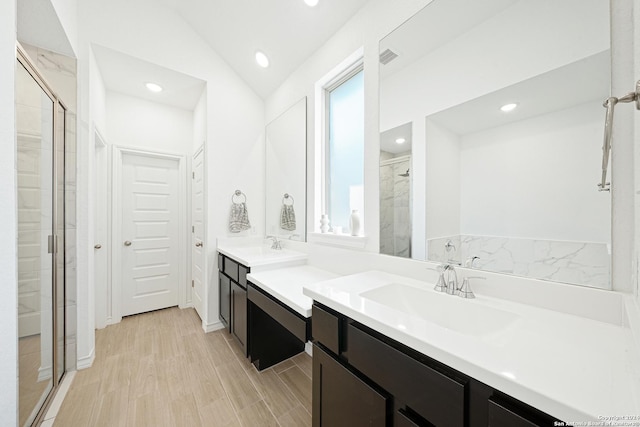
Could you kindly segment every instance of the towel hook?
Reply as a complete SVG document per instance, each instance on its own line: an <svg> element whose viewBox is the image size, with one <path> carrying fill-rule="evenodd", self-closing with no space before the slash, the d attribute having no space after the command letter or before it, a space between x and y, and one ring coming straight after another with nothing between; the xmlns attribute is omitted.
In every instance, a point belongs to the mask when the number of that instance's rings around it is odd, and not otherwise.
<svg viewBox="0 0 640 427"><path fill-rule="evenodd" d="M231 197L232 203L245 203L247 199L245 194L241 191L237 189ZM236 202L234 199L234 197L240 197L240 196L244 197L244 200L241 202Z"/></svg>
<svg viewBox="0 0 640 427"><path fill-rule="evenodd" d="M610 184L607 180L607 172L611 147L612 132L614 111L616 104L621 103L626 103L635 102L636 109L640 111L640 79L636 84L635 91L628 94L620 98L614 97L609 97L604 101L603 106L607 109L606 114L603 146L602 169L601 181L598 185L599 191L610 191Z"/></svg>
<svg viewBox="0 0 640 427"><path fill-rule="evenodd" d="M295 205L294 204L294 200L293 196L292 196L287 193L285 193L283 198L282 201L283 204L287 204L285 202L285 200L290 198L291 200L291 206Z"/></svg>

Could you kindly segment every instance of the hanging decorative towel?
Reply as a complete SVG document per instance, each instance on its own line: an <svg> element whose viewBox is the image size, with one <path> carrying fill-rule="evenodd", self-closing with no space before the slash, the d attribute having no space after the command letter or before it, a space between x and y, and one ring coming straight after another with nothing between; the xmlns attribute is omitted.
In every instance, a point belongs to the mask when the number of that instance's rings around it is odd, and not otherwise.
<svg viewBox="0 0 640 427"><path fill-rule="evenodd" d="M294 207L294 201L293 197L286 193L285 194L282 200L282 204L280 218L280 228L284 230L290 231L294 231L296 228L296 221ZM291 204L287 204L286 200L291 199Z"/></svg>
<svg viewBox="0 0 640 427"><path fill-rule="evenodd" d="M229 230L233 233L237 233L252 228L249 221L248 212L246 204L246 196L240 190L236 190L232 197L232 202L229 221ZM241 196L244 198L242 201L238 202L233 198L237 196L237 197Z"/></svg>

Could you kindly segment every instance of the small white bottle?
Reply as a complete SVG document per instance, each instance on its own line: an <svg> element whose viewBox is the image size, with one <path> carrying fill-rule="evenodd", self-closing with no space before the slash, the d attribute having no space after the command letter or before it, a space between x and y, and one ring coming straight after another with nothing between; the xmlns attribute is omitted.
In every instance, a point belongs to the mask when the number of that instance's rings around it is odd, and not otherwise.
<svg viewBox="0 0 640 427"><path fill-rule="evenodd" d="M350 217L350 225L351 235L354 236L358 236L360 235L360 231L361 225L359 212L357 209L353 209L351 214Z"/></svg>
<svg viewBox="0 0 640 427"><path fill-rule="evenodd" d="M321 228L321 233L327 233L329 229L329 218L327 214L323 214L322 213L320 222Z"/></svg>

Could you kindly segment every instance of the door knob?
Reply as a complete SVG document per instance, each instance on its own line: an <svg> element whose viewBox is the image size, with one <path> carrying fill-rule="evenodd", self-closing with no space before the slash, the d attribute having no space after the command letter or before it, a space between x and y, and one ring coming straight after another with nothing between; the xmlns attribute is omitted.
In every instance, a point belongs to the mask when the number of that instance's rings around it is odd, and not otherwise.
<svg viewBox="0 0 640 427"><path fill-rule="evenodd" d="M100 249L102 248L101 244L96 244L94 247L94 249Z"/></svg>
<svg viewBox="0 0 640 427"><path fill-rule="evenodd" d="M197 247L203 247L203 242L198 242L194 245Z"/></svg>
<svg viewBox="0 0 640 427"><path fill-rule="evenodd" d="M124 245L127 246L131 246L132 242L127 240L127 241L124 242Z"/></svg>

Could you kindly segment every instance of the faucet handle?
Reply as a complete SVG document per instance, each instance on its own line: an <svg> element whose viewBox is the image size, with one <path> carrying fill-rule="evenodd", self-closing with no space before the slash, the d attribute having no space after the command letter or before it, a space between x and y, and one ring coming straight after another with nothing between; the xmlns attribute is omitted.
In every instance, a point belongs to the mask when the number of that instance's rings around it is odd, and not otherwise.
<svg viewBox="0 0 640 427"><path fill-rule="evenodd" d="M473 268L474 267L474 263L475 261L481 259L477 256L472 256L468 258L467 259L465 262L465 267L469 268Z"/></svg>
<svg viewBox="0 0 640 427"><path fill-rule="evenodd" d="M439 273L439 277L437 282L434 288L435 291L440 292L446 292L447 288L447 285L444 277L444 273L447 269L446 265L441 264L437 266L439 267L434 268L428 267L426 268L429 270L435 271Z"/></svg>
<svg viewBox="0 0 640 427"><path fill-rule="evenodd" d="M475 296L471 289L470 283L470 279L486 280L486 277L476 276L471 276L467 277L464 277L462 285L458 291L457 295L463 298L467 299L471 299L475 298Z"/></svg>

